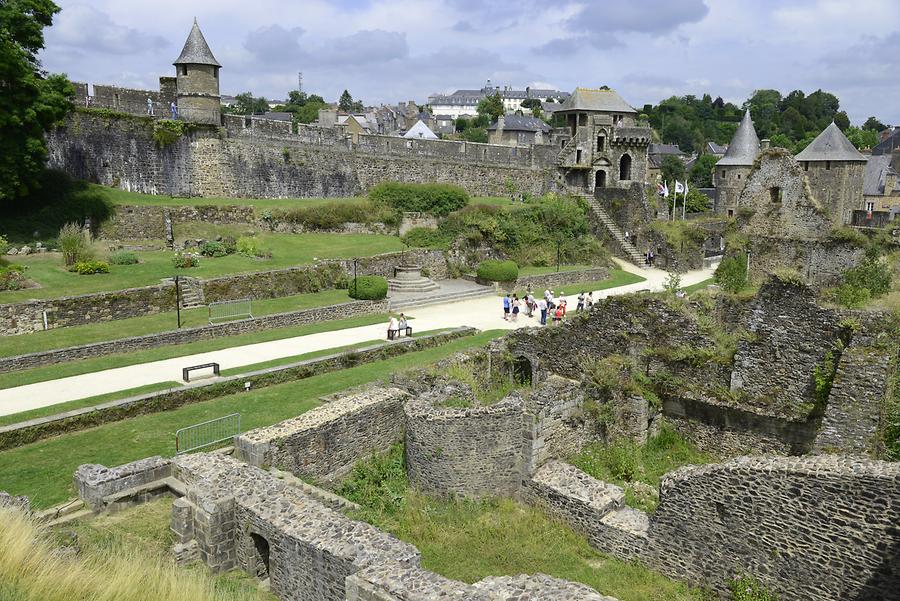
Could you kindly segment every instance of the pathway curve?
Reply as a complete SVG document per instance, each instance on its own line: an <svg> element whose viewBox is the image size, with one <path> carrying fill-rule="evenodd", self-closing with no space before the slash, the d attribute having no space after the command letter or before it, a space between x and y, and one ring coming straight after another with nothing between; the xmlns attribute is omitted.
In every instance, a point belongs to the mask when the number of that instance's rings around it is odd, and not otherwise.
<svg viewBox="0 0 900 601"><path fill-rule="evenodd" d="M247 345L101 371L0 390L0 415L6 415L80 399L167 381L180 381L182 367L217 362L223 370L321 350L385 338L386 324L371 325ZM413 308L407 311L416 318L411 323L417 332L463 326L470 326L481 330L496 329L511 329L534 326L536 321L523 316L516 322L507 322L502 319L502 307L497 297L483 297ZM641 269L629 263L615 259L622 269L641 275L646 281L600 291L594 297L602 298L644 290L660 291L667 277L667 272L657 269ZM682 275L682 286L688 286L712 277L713 268L689 272ZM568 306L575 308L574 297L568 297Z"/></svg>

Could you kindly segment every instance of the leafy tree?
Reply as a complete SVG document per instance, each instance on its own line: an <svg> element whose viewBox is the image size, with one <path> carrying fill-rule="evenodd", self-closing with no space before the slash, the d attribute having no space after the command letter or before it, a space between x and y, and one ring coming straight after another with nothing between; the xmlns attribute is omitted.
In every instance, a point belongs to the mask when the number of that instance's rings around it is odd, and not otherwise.
<svg viewBox="0 0 900 601"><path fill-rule="evenodd" d="M845 111L841 111L834 114L834 121L837 126L843 131L847 130L850 125L850 121L848 116Z"/></svg>
<svg viewBox="0 0 900 601"><path fill-rule="evenodd" d="M488 139L487 130L482 127L470 127L462 132L460 136L465 141L481 143L487 143Z"/></svg>
<svg viewBox="0 0 900 601"><path fill-rule="evenodd" d="M530 109L539 108L543 105L540 100L536 98L527 98L521 102L521 107L524 109Z"/></svg>
<svg viewBox="0 0 900 601"><path fill-rule="evenodd" d="M499 93L495 93L494 95L488 96L479 101L476 109L479 116L485 116L492 122L496 120L505 113L505 110L502 99Z"/></svg>
<svg viewBox="0 0 900 601"><path fill-rule="evenodd" d="M338 104L338 109L343 112L352 112L354 105L354 100L352 96L346 88L341 95Z"/></svg>
<svg viewBox="0 0 900 601"><path fill-rule="evenodd" d="M662 159L660 168L662 179L667 182L668 181L671 187L676 180L681 181L685 181L685 166L681 159L673 155L668 155Z"/></svg>
<svg viewBox="0 0 900 601"><path fill-rule="evenodd" d="M879 143L879 136L877 131L873 129L858 128L854 126L849 126L844 132L848 139L858 149L871 148Z"/></svg>
<svg viewBox="0 0 900 601"><path fill-rule="evenodd" d="M455 128L456 132L462 132L466 130L470 125L470 120L460 115L455 121Z"/></svg>
<svg viewBox="0 0 900 601"><path fill-rule="evenodd" d="M235 96L234 112L237 114L246 115L263 114L269 110L269 102L263 97L255 98L251 92L245 92Z"/></svg>
<svg viewBox="0 0 900 601"><path fill-rule="evenodd" d="M51 25L53 16L61 9L50 0L6 0L0 3L0 201L25 196L36 188L46 160L47 151L44 134L63 118L73 107L74 88L64 75L47 75L41 71L37 54L44 47L43 29Z"/></svg>
<svg viewBox="0 0 900 601"><path fill-rule="evenodd" d="M872 130L878 132L885 130L888 127L874 116L870 116L865 122L862 127L862 129L867 130Z"/></svg>
<svg viewBox="0 0 900 601"><path fill-rule="evenodd" d="M690 171L689 180L694 187L708 188L713 186L713 174L718 158L710 154L706 154L700 156L695 162Z"/></svg>

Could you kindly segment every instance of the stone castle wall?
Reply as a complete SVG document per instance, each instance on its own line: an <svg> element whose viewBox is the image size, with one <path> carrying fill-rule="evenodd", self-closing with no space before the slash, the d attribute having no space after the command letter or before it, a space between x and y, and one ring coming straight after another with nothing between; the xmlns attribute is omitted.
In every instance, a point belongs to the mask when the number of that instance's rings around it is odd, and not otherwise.
<svg viewBox="0 0 900 601"><path fill-rule="evenodd" d="M235 442L235 456L251 464L276 466L300 477L312 478L318 481L334 480L346 474L357 462L374 454L384 452L403 437L403 415L402 406L408 395L397 388L375 388L336 400L296 418L265 428L253 430L238 437Z"/></svg>
<svg viewBox="0 0 900 601"><path fill-rule="evenodd" d="M750 271L751 279L757 280L786 267L796 270L809 284L818 288L839 285L843 280L843 272L858 265L864 257L865 249L853 243L828 240L815 241L807 240L796 240L759 236L749 236L751 255Z"/></svg>
<svg viewBox="0 0 900 601"><path fill-rule="evenodd" d="M471 497L515 496L518 492L523 478L523 449L525 426L524 404L521 398L511 396L494 405L462 409L438 407L426 400L416 399L409 401L404 408L406 427L406 451L407 471L410 484L428 494L439 496L453 495Z"/></svg>
<svg viewBox="0 0 900 601"><path fill-rule="evenodd" d="M549 151L444 141L408 140L386 136L359 136L359 143L317 143L327 138L324 134L311 135L306 128L296 136L268 122L250 118L250 128L238 128L230 118L223 138L216 128L200 127L161 149L152 138L152 120L135 117L113 118L81 110L48 135L49 164L81 179L145 193L184 196L275 198L342 197L357 195L383 180L457 183L473 195L505 195L505 181L512 179L521 191L539 195L546 187L554 156Z"/></svg>

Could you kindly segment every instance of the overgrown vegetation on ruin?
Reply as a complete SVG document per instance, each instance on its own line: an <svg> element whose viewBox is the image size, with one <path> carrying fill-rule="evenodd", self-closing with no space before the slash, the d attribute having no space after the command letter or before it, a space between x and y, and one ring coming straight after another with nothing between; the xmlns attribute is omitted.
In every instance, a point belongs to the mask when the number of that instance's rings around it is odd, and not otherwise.
<svg viewBox="0 0 900 601"><path fill-rule="evenodd" d="M336 492L362 506L350 516L373 524L416 546L421 551L423 566L444 576L470 583L491 575L544 573L560 578L581 582L623 601L699 601L709 599L704 593L675 582L635 564L604 556L590 547L585 538L536 509L509 499L471 501L462 499L440 500L427 497L409 488L406 477L403 445L397 445L387 454L359 463L348 477L338 487Z"/></svg>
<svg viewBox="0 0 900 601"><path fill-rule="evenodd" d="M610 253L590 233L588 214L589 208L584 200L549 194L543 197L527 199L526 204L508 207L485 205L470 205L449 215L440 222L437 230L418 228L412 230L403 238L407 245L445 249L456 246L465 251L488 247L497 250L521 266L531 265L538 266L556 265L558 251L561 264L606 264Z"/></svg>
<svg viewBox="0 0 900 601"><path fill-rule="evenodd" d="M900 461L900 369L896 369L891 384L891 391L886 400L884 416L884 425L881 433L882 443L884 446L884 458L891 461Z"/></svg>
<svg viewBox="0 0 900 601"><path fill-rule="evenodd" d="M365 224L382 223L389 226L398 225L400 218L399 213L394 209L381 203L377 203L367 200L357 202L335 201L314 204L276 212L277 217L285 221L301 225L306 229L323 230L336 229L347 223L358 223Z"/></svg>
<svg viewBox="0 0 900 601"><path fill-rule="evenodd" d="M273 599L260 591L249 578L236 574L223 578L214 578L203 565L188 569L175 568L170 557L171 535L165 513L170 510L171 502L158 502L155 506L145 506L124 516L97 518L98 522L76 525L74 539L69 528L54 538L19 511L9 508L0 508L0 598L11 601L39 600L44 601L94 601L106 599L120 601L143 601L150 596L171 601L244 601ZM67 553L58 552L58 544L68 542ZM140 525L126 524L124 520L138 517ZM152 521L142 520L136 514L150 514Z"/></svg>
<svg viewBox="0 0 900 601"><path fill-rule="evenodd" d="M654 512L659 501L658 490L661 477L666 473L684 465L709 463L715 460L686 441L671 427L663 424L658 434L651 436L645 444L640 445L629 439L622 438L608 445L597 443L588 447L580 454L570 459L571 463L594 478L621 486L625 492L625 500L628 505L647 512Z"/></svg>

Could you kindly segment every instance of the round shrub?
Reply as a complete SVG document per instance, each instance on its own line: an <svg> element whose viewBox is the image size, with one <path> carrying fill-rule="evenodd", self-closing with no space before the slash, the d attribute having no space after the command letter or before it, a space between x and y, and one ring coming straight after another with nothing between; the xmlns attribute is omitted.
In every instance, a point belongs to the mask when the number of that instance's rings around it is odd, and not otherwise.
<svg viewBox="0 0 900 601"><path fill-rule="evenodd" d="M445 216L466 206L469 200L467 192L460 187L447 184L417 184L393 182L384 182L372 188L368 195L373 202L385 204L399 211L428 213L437 216Z"/></svg>
<svg viewBox="0 0 900 601"><path fill-rule="evenodd" d="M515 262L507 260L485 260L480 263L477 268L477 277L483 280L497 282L511 282L517 280L519 270L518 266Z"/></svg>
<svg viewBox="0 0 900 601"><path fill-rule="evenodd" d="M91 261L84 261L75 263L71 270L80 275L88 275L105 273L109 273L109 266L107 262L93 260Z"/></svg>
<svg viewBox="0 0 900 601"><path fill-rule="evenodd" d="M379 276L358 276L355 281L351 277L348 289L350 297L359 300L379 300L383 299L387 296L388 288L388 284L386 278Z"/></svg>
<svg viewBox="0 0 900 601"><path fill-rule="evenodd" d="M130 265L139 263L136 253L129 251L120 251L112 254L110 257L110 263L116 265Z"/></svg>
<svg viewBox="0 0 900 601"><path fill-rule="evenodd" d="M222 257L228 254L225 244L223 242L215 241L206 241L199 247L200 255L208 257Z"/></svg>
<svg viewBox="0 0 900 601"><path fill-rule="evenodd" d="M173 257L172 263L175 268L184 269L196 267L200 265L199 255L188 253L176 253Z"/></svg>

